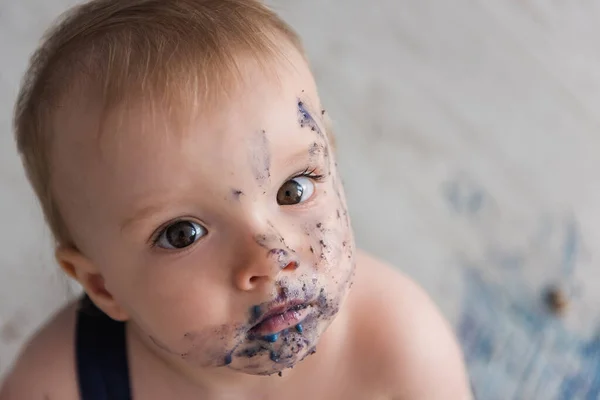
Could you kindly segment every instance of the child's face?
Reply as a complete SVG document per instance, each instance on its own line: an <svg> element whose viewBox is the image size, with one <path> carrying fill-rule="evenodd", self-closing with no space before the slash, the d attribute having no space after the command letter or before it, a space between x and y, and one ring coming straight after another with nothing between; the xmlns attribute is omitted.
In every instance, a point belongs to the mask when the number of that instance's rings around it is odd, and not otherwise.
<svg viewBox="0 0 600 400"><path fill-rule="evenodd" d="M295 68L280 69L280 81L271 82L255 71L249 72L246 86L217 113L200 117L177 132L159 113L151 124L149 111L133 110L126 119L110 118L99 141L84 131L90 128L91 113L67 120L69 130L55 149L56 192L66 222L80 250L96 268L108 291L123 309L143 341L170 361L195 367L226 367L252 374L268 374L292 366L314 350L319 337L335 317L349 287L353 271L353 239L333 152L324 131L320 104L312 76L299 55L292 59ZM266 313L277 314L263 322Z"/></svg>

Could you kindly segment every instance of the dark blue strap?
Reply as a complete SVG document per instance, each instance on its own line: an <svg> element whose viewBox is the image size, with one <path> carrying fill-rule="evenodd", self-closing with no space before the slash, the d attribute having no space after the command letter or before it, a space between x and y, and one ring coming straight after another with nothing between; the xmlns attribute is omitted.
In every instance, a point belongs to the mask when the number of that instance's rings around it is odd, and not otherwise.
<svg viewBox="0 0 600 400"><path fill-rule="evenodd" d="M131 393L128 366L125 327L124 323L113 320L103 313L85 296L82 300L77 317L76 340L76 355L79 387L82 400L131 400Z"/></svg>

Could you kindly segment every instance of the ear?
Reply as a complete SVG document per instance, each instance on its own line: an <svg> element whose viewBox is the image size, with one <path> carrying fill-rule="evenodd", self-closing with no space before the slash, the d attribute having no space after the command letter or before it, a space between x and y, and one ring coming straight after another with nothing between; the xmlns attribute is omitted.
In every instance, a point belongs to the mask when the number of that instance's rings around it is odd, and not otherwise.
<svg viewBox="0 0 600 400"><path fill-rule="evenodd" d="M113 319L119 321L125 321L129 319L128 313L123 309L112 295L106 288L104 278L96 266L91 261L75 248L66 246L60 246L56 249L55 256L59 264L66 274L80 283L89 297L100 310Z"/></svg>

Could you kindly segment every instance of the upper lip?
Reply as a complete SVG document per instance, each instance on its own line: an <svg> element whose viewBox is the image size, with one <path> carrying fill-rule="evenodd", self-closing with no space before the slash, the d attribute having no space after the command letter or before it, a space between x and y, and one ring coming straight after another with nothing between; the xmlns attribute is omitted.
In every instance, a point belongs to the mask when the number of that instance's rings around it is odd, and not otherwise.
<svg viewBox="0 0 600 400"><path fill-rule="evenodd" d="M293 300L268 307L266 311L260 316L252 326L252 328L256 327L269 318L277 315L282 314L291 309L298 306L309 306L310 304L303 300L297 299L299 300Z"/></svg>

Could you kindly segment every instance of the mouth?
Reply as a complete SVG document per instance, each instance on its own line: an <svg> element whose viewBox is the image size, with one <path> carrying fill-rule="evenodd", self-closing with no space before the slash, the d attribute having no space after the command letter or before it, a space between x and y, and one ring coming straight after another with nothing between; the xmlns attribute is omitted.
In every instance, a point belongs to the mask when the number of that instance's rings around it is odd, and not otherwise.
<svg viewBox="0 0 600 400"><path fill-rule="evenodd" d="M299 325L311 311L312 304L304 302L288 302L288 303L274 307L265 312L251 328L248 332L249 337L266 336L275 341L277 340L276 334L286 329ZM301 325L296 330L301 331Z"/></svg>

